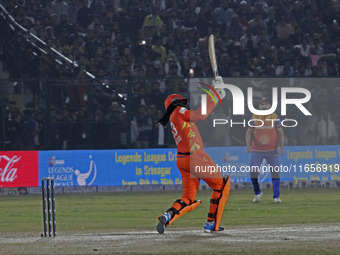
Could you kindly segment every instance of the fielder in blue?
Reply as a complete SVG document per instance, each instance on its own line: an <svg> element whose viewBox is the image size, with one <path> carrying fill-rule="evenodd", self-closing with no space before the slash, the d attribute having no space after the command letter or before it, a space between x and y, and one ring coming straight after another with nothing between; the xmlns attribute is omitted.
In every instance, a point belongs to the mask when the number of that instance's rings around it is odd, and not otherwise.
<svg viewBox="0 0 340 255"><path fill-rule="evenodd" d="M253 116L246 134L247 153L251 153L251 158L250 165L252 170L250 174L255 196L254 197L253 202L259 202L262 195L259 185L258 179L261 169L261 165L264 158L270 167L279 167L278 152L278 141L280 144L280 155L284 155L284 135L280 120L277 114L273 113L265 116L261 115L253 115ZM280 194L280 175L279 171L271 171L271 174L273 186L273 197L275 203L281 203ZM259 104L259 110L265 110L270 109L271 104L267 98L262 98ZM250 146L251 142L253 146Z"/></svg>

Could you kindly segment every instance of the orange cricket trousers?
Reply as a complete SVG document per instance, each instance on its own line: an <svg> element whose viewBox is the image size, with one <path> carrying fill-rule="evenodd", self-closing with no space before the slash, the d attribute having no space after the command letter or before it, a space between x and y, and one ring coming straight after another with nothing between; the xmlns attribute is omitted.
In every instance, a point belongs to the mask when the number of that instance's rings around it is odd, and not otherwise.
<svg viewBox="0 0 340 255"><path fill-rule="evenodd" d="M204 167L212 166L216 166L215 162L213 161L207 153L201 150L189 155L177 155L177 166L181 173L182 178L183 194L181 198L182 201L189 205L195 200L197 192L199 187L200 179L204 180L213 190L211 195L211 199L217 199L221 196L220 190L223 190L224 183L220 172L211 173L203 172L199 172L195 171L196 166L203 167L200 169L204 169ZM215 214L217 210L217 204L211 203L209 209L208 220L215 221ZM179 211L183 206L176 202L171 206Z"/></svg>

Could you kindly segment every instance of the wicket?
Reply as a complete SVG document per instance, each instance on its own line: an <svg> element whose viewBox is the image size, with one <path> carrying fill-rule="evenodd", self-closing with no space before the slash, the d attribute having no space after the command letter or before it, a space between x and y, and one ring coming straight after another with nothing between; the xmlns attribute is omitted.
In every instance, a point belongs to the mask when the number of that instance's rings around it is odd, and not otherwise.
<svg viewBox="0 0 340 255"><path fill-rule="evenodd" d="M44 233L44 237L47 237L47 224L48 226L48 236L52 238L52 231L53 233L53 237L57 236L56 235L56 220L55 207L54 186L54 179L52 178L43 178L42 181L42 195L43 213ZM46 190L45 192L45 188L46 186ZM47 207L46 209L46 205L47 203ZM53 220L53 225L52 223Z"/></svg>

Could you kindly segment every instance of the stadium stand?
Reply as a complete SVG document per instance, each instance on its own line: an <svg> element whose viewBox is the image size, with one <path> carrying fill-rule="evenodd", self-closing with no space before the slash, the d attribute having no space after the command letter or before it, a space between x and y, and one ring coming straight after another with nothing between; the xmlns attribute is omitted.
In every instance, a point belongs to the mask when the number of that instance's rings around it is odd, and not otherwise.
<svg viewBox="0 0 340 255"><path fill-rule="evenodd" d="M277 0L262 1L174 0L56 0L52 1L30 0L8 0L1 4L0 30L1 36L2 78L21 79L14 89L19 94L29 90L33 99L21 109L16 104L19 100L2 100L2 126L1 138L3 148L15 150L31 148L40 149L58 149L152 147L173 146L169 131L152 125L163 111L163 102L166 95L175 92L188 97L188 82L191 77L213 77L209 61L206 37L213 32L216 38L216 49L220 74L224 77L339 77L340 47L340 7L338 1L299 1ZM310 107L314 117L303 120L300 129L287 132L287 145L318 144L338 144L340 133L340 112L339 108L340 86L331 83L327 88L307 83L307 88L316 96L312 98ZM51 106L48 110L40 105L45 95L43 80L52 79ZM28 146L24 133L35 124L34 145ZM239 138L228 145L242 145ZM87 105L90 85L91 110ZM115 130L111 137L102 137L111 130ZM124 125L119 125L117 120L125 120ZM131 131L127 136L126 127ZM76 135L69 132L72 128Z"/></svg>

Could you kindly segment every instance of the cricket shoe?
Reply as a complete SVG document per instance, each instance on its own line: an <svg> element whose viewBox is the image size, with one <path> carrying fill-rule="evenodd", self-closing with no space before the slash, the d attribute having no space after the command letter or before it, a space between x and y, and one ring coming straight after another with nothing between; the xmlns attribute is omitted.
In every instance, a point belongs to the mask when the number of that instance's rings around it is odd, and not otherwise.
<svg viewBox="0 0 340 255"><path fill-rule="evenodd" d="M166 213L162 214L162 215L158 217L159 223L158 223L156 228L159 234L163 234L167 225L171 218L170 214L169 213Z"/></svg>
<svg viewBox="0 0 340 255"><path fill-rule="evenodd" d="M219 226L219 230L217 231L215 231L216 223L215 221L211 222L206 222L204 226L204 232L208 233L215 232L219 232L224 231L224 227Z"/></svg>
<svg viewBox="0 0 340 255"><path fill-rule="evenodd" d="M278 197L276 198L274 198L274 203L281 203L282 202L280 198Z"/></svg>
<svg viewBox="0 0 340 255"><path fill-rule="evenodd" d="M262 192L259 194L254 196L253 201L255 203L259 202L261 197L262 197L263 193Z"/></svg>

